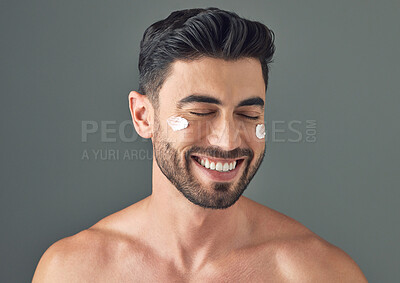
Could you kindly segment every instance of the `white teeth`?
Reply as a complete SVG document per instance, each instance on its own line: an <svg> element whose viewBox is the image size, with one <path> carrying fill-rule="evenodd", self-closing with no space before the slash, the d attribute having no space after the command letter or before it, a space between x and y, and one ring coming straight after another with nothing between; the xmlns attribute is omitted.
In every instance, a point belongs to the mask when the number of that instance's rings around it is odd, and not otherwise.
<svg viewBox="0 0 400 283"><path fill-rule="evenodd" d="M204 158L199 158L198 160L201 165L206 168L212 170L220 171L221 172L227 172L231 170L235 169L237 163L238 162L234 161L230 163L224 163L220 162L214 163L216 162L210 162L208 159Z"/></svg>

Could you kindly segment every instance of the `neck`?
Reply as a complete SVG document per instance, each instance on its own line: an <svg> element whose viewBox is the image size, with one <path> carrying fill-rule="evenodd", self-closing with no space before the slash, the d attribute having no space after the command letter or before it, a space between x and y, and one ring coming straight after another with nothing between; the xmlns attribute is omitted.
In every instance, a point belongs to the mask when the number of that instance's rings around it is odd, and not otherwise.
<svg viewBox="0 0 400 283"><path fill-rule="evenodd" d="M242 203L243 199L239 199L235 204L226 209L211 209L203 208L190 202L176 189L162 173L156 164L153 164L153 191L148 200L146 208L149 218L149 235L152 235L150 240L156 245L158 249L163 251L164 255L173 259L177 265L185 269L196 269L201 267L205 262L217 257L222 254L226 254L243 244L247 234L247 219L245 215Z"/></svg>

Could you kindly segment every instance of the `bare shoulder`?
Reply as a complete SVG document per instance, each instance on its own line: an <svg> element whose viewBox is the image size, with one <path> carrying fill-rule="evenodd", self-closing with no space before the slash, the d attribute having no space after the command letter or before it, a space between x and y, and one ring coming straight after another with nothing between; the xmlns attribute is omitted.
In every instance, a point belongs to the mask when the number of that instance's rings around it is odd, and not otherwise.
<svg viewBox="0 0 400 283"><path fill-rule="evenodd" d="M275 255L273 261L282 278L290 282L367 282L366 278L354 260L347 254L339 248L331 244L314 233L297 221L281 213L260 204L254 203L253 209L257 214L257 222L260 227L257 235L263 235L264 250Z"/></svg>
<svg viewBox="0 0 400 283"><path fill-rule="evenodd" d="M120 268L122 260L125 264L122 266L127 266L131 263L135 265L137 263L132 261L139 258L143 253L143 246L137 238L133 235L128 235L121 227L128 227L130 231L134 231L138 229L140 221L136 221L141 217L136 217L134 221L132 220L143 201L141 201L131 206L119 211L104 218L91 227L76 234L58 241L49 247L40 259L34 275L33 282L73 282L92 281L100 275L104 281L107 276L113 278L109 281L119 281L115 278L117 269L122 275L125 271ZM136 257L132 256L135 254L139 255ZM131 267L129 272L133 272ZM104 274L110 272L114 274Z"/></svg>
<svg viewBox="0 0 400 283"><path fill-rule="evenodd" d="M106 274L104 273L117 271L122 261L127 264L134 259L132 255L138 248L138 242L132 237L115 228L117 220L123 217L119 212L105 218L90 228L82 231L72 236L59 240L48 248L41 258L39 262L34 275L33 282L82 282L91 281L101 276L102 280L106 278L113 278L108 282L117 281L114 274ZM123 270L118 270L122 275Z"/></svg>
<svg viewBox="0 0 400 283"><path fill-rule="evenodd" d="M93 251L87 252L92 244L87 240L89 232L85 230L73 236L62 239L51 245L42 256L37 267L34 275L33 282L66 282L68 279L68 274L72 270L76 270L76 262L80 261L83 257L93 253Z"/></svg>
<svg viewBox="0 0 400 283"><path fill-rule="evenodd" d="M92 273L103 266L107 264L107 254L110 249L110 244L109 237L102 232L95 229L87 229L77 234L58 241L48 248L41 258L35 272L33 282L79 282L91 277Z"/></svg>
<svg viewBox="0 0 400 283"><path fill-rule="evenodd" d="M304 235L300 237L289 239L280 243L276 253L276 258L280 271L284 278L296 280L296 282L356 282L367 282L361 270L351 257L337 247L331 244L314 234L310 233L309 235Z"/></svg>

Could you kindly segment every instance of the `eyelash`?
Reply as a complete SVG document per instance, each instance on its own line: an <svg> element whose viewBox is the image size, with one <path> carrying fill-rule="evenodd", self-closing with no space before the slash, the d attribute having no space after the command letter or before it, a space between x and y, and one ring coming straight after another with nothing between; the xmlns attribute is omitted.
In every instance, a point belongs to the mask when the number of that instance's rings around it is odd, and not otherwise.
<svg viewBox="0 0 400 283"><path fill-rule="evenodd" d="M205 113L189 112L192 114L199 116L205 116L210 115L216 113L214 112ZM259 119L259 116L254 116L256 117L246 115L244 114L238 114L238 115L242 116L247 119L254 120L255 120Z"/></svg>
<svg viewBox="0 0 400 283"><path fill-rule="evenodd" d="M255 120L259 119L259 116L255 116L255 117L242 114L238 114L246 118L251 120Z"/></svg>
<svg viewBox="0 0 400 283"><path fill-rule="evenodd" d="M192 114L199 116L205 116L210 115L215 113L215 112L201 113L193 112L189 112Z"/></svg>

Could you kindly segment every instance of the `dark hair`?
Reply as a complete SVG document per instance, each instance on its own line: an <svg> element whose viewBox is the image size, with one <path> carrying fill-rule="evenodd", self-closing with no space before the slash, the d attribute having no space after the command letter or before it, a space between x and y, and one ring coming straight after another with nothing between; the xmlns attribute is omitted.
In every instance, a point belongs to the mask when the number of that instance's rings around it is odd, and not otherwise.
<svg viewBox="0 0 400 283"><path fill-rule="evenodd" d="M139 92L148 95L153 104L158 105L158 93L170 70L171 63L177 60L193 60L205 57L218 58L228 60L234 60L246 57L255 58L260 61L266 88L268 81L268 65L271 61L275 50L274 41L274 33L263 24L258 22L245 19L240 17L235 13L213 8L205 9L190 9L172 12L166 19L156 22L146 29L140 44L139 67Z"/></svg>

